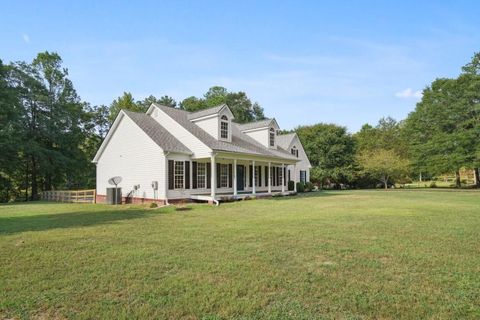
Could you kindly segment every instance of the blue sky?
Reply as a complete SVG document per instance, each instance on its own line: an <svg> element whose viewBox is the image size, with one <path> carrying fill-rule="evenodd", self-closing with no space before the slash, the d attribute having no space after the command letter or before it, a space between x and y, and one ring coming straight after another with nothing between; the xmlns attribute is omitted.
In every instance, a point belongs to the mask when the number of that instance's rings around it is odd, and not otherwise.
<svg viewBox="0 0 480 320"><path fill-rule="evenodd" d="M138 100L151 94L158 96L168 94L179 100L191 95L200 96L212 85L221 85L232 91L244 91L264 107L267 116L275 117L282 128L289 129L299 125L326 122L340 124L355 132L365 123L375 124L382 115L402 119L413 110L423 88L436 78L456 76L475 51L480 51L480 2L474 1L317 1L105 1L6 1L0 2L0 58L5 62L21 60L31 61L39 51L57 51L62 57L76 88L82 99L93 104L107 104L125 91L130 91Z"/></svg>

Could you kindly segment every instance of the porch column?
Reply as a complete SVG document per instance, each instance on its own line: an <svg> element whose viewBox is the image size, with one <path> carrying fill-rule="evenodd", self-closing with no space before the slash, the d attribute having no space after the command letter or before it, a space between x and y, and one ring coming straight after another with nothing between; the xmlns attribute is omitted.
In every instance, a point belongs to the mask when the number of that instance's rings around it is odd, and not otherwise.
<svg viewBox="0 0 480 320"><path fill-rule="evenodd" d="M282 162L282 168L281 166L282 174L282 179L281 183L282 189L281 189L283 194L285 191L285 166Z"/></svg>
<svg viewBox="0 0 480 320"><path fill-rule="evenodd" d="M211 159L211 196L213 201L215 199L216 189L217 182L216 181L216 169L215 156L216 155L212 154Z"/></svg>
<svg viewBox="0 0 480 320"><path fill-rule="evenodd" d="M234 196L237 196L237 159L234 159L233 168L233 186Z"/></svg>
<svg viewBox="0 0 480 320"><path fill-rule="evenodd" d="M252 182L252 194L255 195L256 193L256 188L255 183L256 185L255 176L255 161L252 161L252 178L251 176Z"/></svg>
<svg viewBox="0 0 480 320"><path fill-rule="evenodd" d="M296 174L296 164L294 164L293 167L293 177L294 187L294 191L297 192Z"/></svg>
<svg viewBox="0 0 480 320"><path fill-rule="evenodd" d="M268 165L268 179L267 177L268 181L268 193L271 194L271 162L269 162Z"/></svg>

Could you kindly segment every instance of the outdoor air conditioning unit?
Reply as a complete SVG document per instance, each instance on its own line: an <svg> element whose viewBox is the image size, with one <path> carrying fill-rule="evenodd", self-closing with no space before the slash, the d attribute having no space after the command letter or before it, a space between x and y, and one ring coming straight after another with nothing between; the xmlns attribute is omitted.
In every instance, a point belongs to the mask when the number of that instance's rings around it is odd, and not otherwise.
<svg viewBox="0 0 480 320"><path fill-rule="evenodd" d="M106 195L107 195L106 199L106 203L109 204L121 204L122 202L122 195L121 188L107 188L107 192Z"/></svg>
<svg viewBox="0 0 480 320"><path fill-rule="evenodd" d="M152 189L157 190L158 190L158 181L152 181L151 185L152 187Z"/></svg>

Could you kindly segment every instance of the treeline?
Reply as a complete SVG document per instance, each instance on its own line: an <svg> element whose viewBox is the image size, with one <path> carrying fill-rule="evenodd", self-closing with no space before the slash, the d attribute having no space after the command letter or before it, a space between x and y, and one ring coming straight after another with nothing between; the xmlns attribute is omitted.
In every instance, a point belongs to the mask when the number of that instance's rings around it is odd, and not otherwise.
<svg viewBox="0 0 480 320"><path fill-rule="evenodd" d="M346 128L332 124L318 124L311 126L302 126L295 129L303 143L313 167L311 171L311 180L322 186L356 188L376 187L380 184L385 188L396 183L401 184L420 179L431 179L450 172L455 175L455 186L461 187L460 170L464 168L474 170L475 174L475 186L480 187L479 173L480 161L480 53L476 53L468 64L463 67L459 76L453 79L445 78L437 79L424 89L422 99L406 119L398 122L391 118L383 118L374 126L366 124L356 134L349 134Z"/></svg>
<svg viewBox="0 0 480 320"><path fill-rule="evenodd" d="M195 111L225 103L231 107L237 121L246 122L264 119L263 109L257 102L252 102L244 92L230 92L222 87L212 87L201 97L189 97L178 103L172 97L164 96L158 98L152 95L142 100L135 100L131 93L126 92L108 105L93 106L81 100L68 76L68 70L63 66L61 57L57 53L42 52L31 62L18 62L7 64L0 61L0 202L15 200L35 200L39 198L39 193L46 190L95 188L95 167L91 161L114 119L121 109L143 112L154 102L190 111Z"/></svg>

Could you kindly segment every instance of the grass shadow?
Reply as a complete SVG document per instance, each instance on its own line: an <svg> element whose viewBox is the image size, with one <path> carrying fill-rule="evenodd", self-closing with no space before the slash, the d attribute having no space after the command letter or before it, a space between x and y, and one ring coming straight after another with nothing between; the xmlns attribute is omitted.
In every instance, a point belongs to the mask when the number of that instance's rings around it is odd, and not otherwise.
<svg viewBox="0 0 480 320"><path fill-rule="evenodd" d="M44 231L54 229L81 227L85 227L116 222L119 221L143 218L150 215L143 210L140 209L136 210L114 211L79 212L75 212L52 214L45 214L29 216L7 217L0 218L0 235L5 234L12 234L31 231Z"/></svg>
<svg viewBox="0 0 480 320"><path fill-rule="evenodd" d="M327 197L340 195L340 192L319 191L316 191L312 192L298 193L295 195L281 196L277 196L269 198L267 199L277 201L294 199L307 198Z"/></svg>

